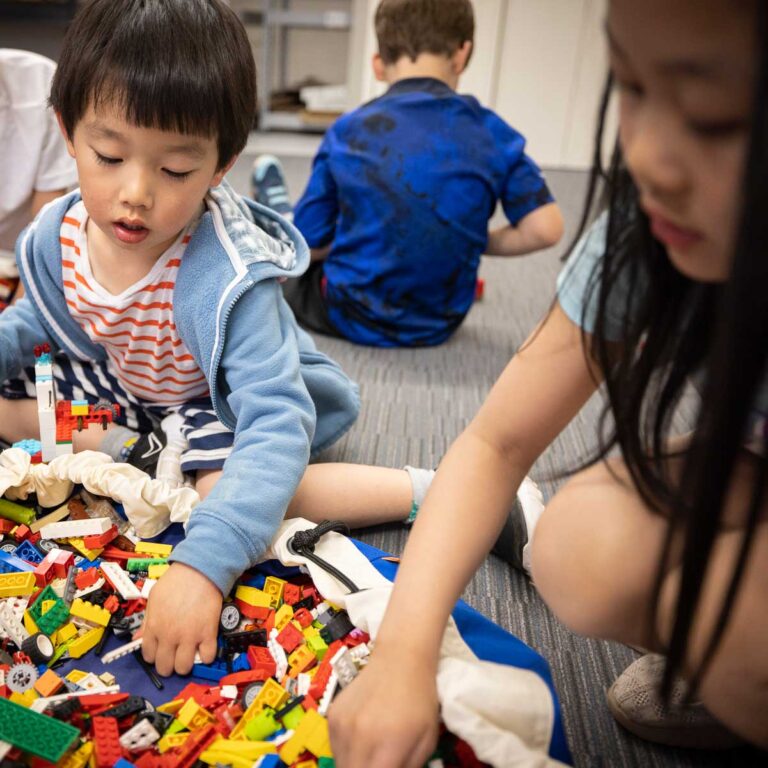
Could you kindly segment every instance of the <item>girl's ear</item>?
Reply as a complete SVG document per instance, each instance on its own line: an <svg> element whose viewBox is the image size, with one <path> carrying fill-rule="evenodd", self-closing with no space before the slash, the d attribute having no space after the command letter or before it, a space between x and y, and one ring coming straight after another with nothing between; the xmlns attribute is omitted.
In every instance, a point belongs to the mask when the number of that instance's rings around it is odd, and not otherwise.
<svg viewBox="0 0 768 768"><path fill-rule="evenodd" d="M239 156L239 154L233 157L227 164L214 175L209 186L214 187L220 185L224 177L234 165Z"/></svg>
<svg viewBox="0 0 768 768"><path fill-rule="evenodd" d="M56 112L56 118L62 135L65 141L67 148L68 152L71 157L75 158L75 153L73 144L63 123L60 113Z"/></svg>
<svg viewBox="0 0 768 768"><path fill-rule="evenodd" d="M375 78L380 82L386 82L386 67L380 53L376 52L372 57L372 66Z"/></svg>

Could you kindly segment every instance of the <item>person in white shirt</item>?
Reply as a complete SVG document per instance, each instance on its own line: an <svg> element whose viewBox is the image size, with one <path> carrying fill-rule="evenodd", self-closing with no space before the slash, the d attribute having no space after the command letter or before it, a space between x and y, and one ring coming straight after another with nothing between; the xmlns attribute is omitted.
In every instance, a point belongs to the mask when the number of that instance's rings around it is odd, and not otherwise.
<svg viewBox="0 0 768 768"><path fill-rule="evenodd" d="M0 48L0 178L3 182L0 186L0 311L8 299L17 278L14 254L15 241L20 233L42 207L77 183L76 166L68 153L53 112L48 105L50 85L56 66L53 61L32 52Z"/></svg>

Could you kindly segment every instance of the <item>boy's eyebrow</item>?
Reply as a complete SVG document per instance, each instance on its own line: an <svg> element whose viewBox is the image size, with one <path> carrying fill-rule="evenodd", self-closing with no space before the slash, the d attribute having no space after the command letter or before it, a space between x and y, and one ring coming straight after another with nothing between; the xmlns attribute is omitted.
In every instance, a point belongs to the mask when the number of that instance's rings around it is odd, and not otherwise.
<svg viewBox="0 0 768 768"><path fill-rule="evenodd" d="M206 154L205 149L199 142L193 140L189 142L178 144L168 145L163 148L166 153L187 155L192 158L197 159L204 158ZM107 139L119 141L126 141L125 136L121 133L104 125L98 121L94 121L86 124L85 128L92 135Z"/></svg>
<svg viewBox="0 0 768 768"><path fill-rule="evenodd" d="M672 77L685 77L701 79L721 79L727 74L722 62L715 60L699 60L687 58L661 60L655 65L660 71ZM629 56L619 43L606 21L604 28L611 51L621 59L628 60Z"/></svg>

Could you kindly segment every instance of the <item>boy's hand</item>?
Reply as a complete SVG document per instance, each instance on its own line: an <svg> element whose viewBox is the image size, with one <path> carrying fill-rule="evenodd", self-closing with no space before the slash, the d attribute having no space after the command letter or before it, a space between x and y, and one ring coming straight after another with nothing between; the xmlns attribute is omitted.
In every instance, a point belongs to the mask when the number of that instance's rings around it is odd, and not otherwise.
<svg viewBox="0 0 768 768"><path fill-rule="evenodd" d="M422 768L433 752L438 736L438 707L434 667L408 658L408 652L388 654L381 648L374 651L371 661L360 674L334 701L329 709L328 718L332 747L337 768Z"/></svg>
<svg viewBox="0 0 768 768"><path fill-rule="evenodd" d="M215 658L217 647L217 636L223 596L214 584L197 570L181 563L172 563L151 591L147 606L142 635L143 639L142 652L145 660L154 664L160 675L167 676L173 673L188 674L194 663L195 654L199 653L204 663L211 663Z"/></svg>

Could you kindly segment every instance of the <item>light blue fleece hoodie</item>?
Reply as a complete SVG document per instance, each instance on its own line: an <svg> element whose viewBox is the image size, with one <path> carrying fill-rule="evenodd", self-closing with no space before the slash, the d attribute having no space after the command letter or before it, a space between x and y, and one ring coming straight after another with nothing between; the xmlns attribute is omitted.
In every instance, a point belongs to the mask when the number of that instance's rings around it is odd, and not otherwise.
<svg viewBox="0 0 768 768"><path fill-rule="evenodd" d="M214 491L194 509L184 539L175 549L171 559L188 564L209 577L226 596L238 576L258 560L276 532L306 467L310 455L330 445L349 429L359 413L358 389L332 360L317 350L311 338L299 328L281 293L279 278L296 277L306 270L310 259L305 240L293 225L265 207L238 197L226 183L212 190L206 201L206 209L183 255L174 292L174 321L183 340L207 378L214 407L221 422L235 432L234 447ZM27 296L0 316L0 382L17 376L22 368L34 364L34 346L48 341L52 349L79 360L106 361L106 350L92 342L70 314L64 298L59 234L63 216L80 197L77 191L48 204L17 241L17 259Z"/></svg>

